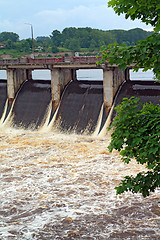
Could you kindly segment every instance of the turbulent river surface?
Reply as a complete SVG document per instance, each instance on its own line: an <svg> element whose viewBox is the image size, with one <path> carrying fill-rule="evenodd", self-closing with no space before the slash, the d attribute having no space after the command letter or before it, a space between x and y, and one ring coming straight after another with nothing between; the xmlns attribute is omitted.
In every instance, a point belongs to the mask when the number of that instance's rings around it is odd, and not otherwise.
<svg viewBox="0 0 160 240"><path fill-rule="evenodd" d="M110 140L109 136L101 137L97 137L69 134L62 134L54 132L40 132L25 130L14 130L11 128L0 128L0 183L1 187L0 196L0 240L18 239L55 240L62 240L82 239L89 240L118 239L145 239L156 240L160 239L160 219L158 203L160 196L159 190L144 199L140 194L127 193L117 196L114 187L118 185L121 179L126 175L135 174L146 169L142 166L137 164L134 160L128 165L123 164L117 152L109 153L107 149Z"/></svg>

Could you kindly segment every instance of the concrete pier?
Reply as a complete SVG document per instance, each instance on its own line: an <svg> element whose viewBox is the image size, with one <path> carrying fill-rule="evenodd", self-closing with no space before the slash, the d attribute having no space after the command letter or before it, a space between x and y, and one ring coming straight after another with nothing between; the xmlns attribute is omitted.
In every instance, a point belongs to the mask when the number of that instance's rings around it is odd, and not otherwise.
<svg viewBox="0 0 160 240"><path fill-rule="evenodd" d="M125 70L120 70L120 69L116 67L113 68L103 69L103 86L104 100L104 104L107 109L110 109L112 105L114 98L115 95L119 87L125 80Z"/></svg>
<svg viewBox="0 0 160 240"><path fill-rule="evenodd" d="M51 89L53 105L54 110L56 109L60 101L61 96L62 92L63 91L65 86L66 86L68 82L76 78L75 73L72 69L65 69L59 68L55 69L55 68L51 70ZM74 72L74 77L73 75Z"/></svg>
<svg viewBox="0 0 160 240"><path fill-rule="evenodd" d="M28 69L26 69L26 74L27 80L32 80L32 70Z"/></svg>
<svg viewBox="0 0 160 240"><path fill-rule="evenodd" d="M69 81L72 80L74 81L77 80L76 74L76 70L83 69L103 69L103 82L104 104L106 109L110 109L112 105L115 95L119 87L124 81L129 80L129 68L125 70L120 70L116 65L110 66L108 63L100 65L97 65L97 57L80 57L71 59L66 57L63 57L59 59L45 59L9 60L0 60L0 69L4 69L7 70L7 80L8 98L10 102L12 102L21 84L26 80L32 80L32 70L39 69L49 69L51 72L51 90L52 98L54 109L56 109L60 101L61 95L64 88Z"/></svg>
<svg viewBox="0 0 160 240"><path fill-rule="evenodd" d="M12 102L13 101L18 90L22 83L27 80L27 73L26 69L7 69L7 89L8 99L11 104Z"/></svg>

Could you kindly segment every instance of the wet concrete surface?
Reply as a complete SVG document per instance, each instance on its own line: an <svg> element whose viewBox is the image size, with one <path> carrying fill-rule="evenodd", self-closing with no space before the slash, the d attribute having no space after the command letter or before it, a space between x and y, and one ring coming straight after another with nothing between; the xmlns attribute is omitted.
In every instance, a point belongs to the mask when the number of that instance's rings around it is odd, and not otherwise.
<svg viewBox="0 0 160 240"><path fill-rule="evenodd" d="M122 102L123 98L129 98L133 96L139 98L141 103L151 102L156 105L156 104L160 104L160 83L157 83L153 81L128 81L124 83L115 101L115 106L119 105ZM116 115L116 111L115 110L113 111L112 120Z"/></svg>
<svg viewBox="0 0 160 240"><path fill-rule="evenodd" d="M62 96L60 107L57 115L55 124L57 125L60 130L62 129L68 131L74 131L74 130L78 133L82 133L85 131L90 133L94 131L97 124L98 119L103 102L103 82L101 81L74 81L69 84L65 90L63 95Z"/></svg>
<svg viewBox="0 0 160 240"><path fill-rule="evenodd" d="M53 127L65 132L88 133L93 133L97 125L98 120L103 102L103 81L71 81L66 87L61 97L61 102ZM51 86L50 81L36 80L28 81L23 85L18 94L12 111L11 125L20 128L28 128L37 129L44 124L51 99ZM115 106L119 105L124 97L130 98L132 96L138 97L142 103L149 102L156 104L160 104L160 84L152 81L126 81L123 85L115 101ZM1 80L0 85L0 117L2 117L7 96L7 82ZM108 113L104 107L103 111L100 129L103 127L108 115ZM112 121L116 115L116 110L113 110ZM7 112L7 116L12 106L8 106ZM51 112L50 122L54 114Z"/></svg>
<svg viewBox="0 0 160 240"><path fill-rule="evenodd" d="M0 119L2 117L4 110L5 105L7 98L7 81L3 80L0 80Z"/></svg>
<svg viewBox="0 0 160 240"><path fill-rule="evenodd" d="M43 123L47 114L47 110L49 106L51 99L51 86L50 81L42 81L38 80L36 81L27 81L23 86L19 92L14 105L13 107L12 114L13 115L12 120L12 125L16 127L21 127L26 129L29 128L38 129Z"/></svg>

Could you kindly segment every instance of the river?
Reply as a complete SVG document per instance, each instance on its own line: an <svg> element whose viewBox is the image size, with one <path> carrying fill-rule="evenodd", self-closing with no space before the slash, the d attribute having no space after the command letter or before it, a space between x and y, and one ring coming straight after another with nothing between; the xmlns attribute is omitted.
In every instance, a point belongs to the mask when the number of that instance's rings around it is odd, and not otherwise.
<svg viewBox="0 0 160 240"><path fill-rule="evenodd" d="M91 70L84 70L82 69L77 71L77 76L78 80L88 80L86 79L95 80L101 80L103 79L103 75L102 70L93 69ZM142 69L141 69L137 72L132 72L134 71L130 70L130 76L131 80L137 80L135 79L142 80L149 80L153 79L153 72L150 70L149 70L146 72L142 72ZM50 72L49 70L34 70L33 72L32 70L33 78L34 79L42 79L47 80L51 79ZM7 78L6 71L4 70L0 70L0 79L5 79Z"/></svg>
<svg viewBox="0 0 160 240"><path fill-rule="evenodd" d="M148 197L144 198L139 194L133 194L129 192L117 196L114 187L118 185L121 179L126 175L134 175L140 171L145 171L145 167L137 164L134 160L128 165L122 163L118 152L109 153L107 147L110 141L110 133L98 137L57 132L46 128L41 129L37 131L18 129L1 125L0 130L0 170L0 182L1 186L0 197L0 240L7 240L14 239L21 240L25 239L46 240L50 239L57 240L63 240L82 239L86 240L129 239L143 239L156 240L160 239L160 219L158 203L160 196L160 190L157 190Z"/></svg>

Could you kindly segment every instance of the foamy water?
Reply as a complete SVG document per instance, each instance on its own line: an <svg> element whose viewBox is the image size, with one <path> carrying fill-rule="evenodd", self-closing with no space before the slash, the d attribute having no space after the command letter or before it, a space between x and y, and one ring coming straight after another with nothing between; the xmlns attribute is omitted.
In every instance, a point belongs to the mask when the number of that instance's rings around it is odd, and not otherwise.
<svg viewBox="0 0 160 240"><path fill-rule="evenodd" d="M0 181L1 185L0 198L0 239L4 240L13 239L59 239L94 239L98 240L107 239L160 239L160 220L158 204L160 193L158 190L153 194L145 199L139 194L126 193L118 197L114 188L125 175L135 174L144 169L141 165L137 165L133 160L129 165L123 165L117 152L109 153L107 149L110 137L96 138L89 136L62 134L51 132L36 132L20 130L14 130L10 128L4 129L0 129L0 162L1 170Z"/></svg>

